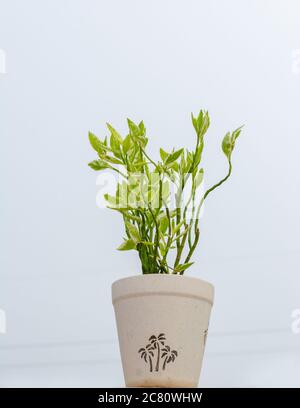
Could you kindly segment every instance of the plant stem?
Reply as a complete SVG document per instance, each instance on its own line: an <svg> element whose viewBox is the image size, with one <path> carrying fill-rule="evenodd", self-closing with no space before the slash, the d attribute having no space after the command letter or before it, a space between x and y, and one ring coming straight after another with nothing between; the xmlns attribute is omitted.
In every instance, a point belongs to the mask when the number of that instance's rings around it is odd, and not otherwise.
<svg viewBox="0 0 300 408"><path fill-rule="evenodd" d="M128 179L128 176L126 175L122 172L116 168L112 166L109 167L109 168L120 174L120 175L126 179Z"/></svg>
<svg viewBox="0 0 300 408"><path fill-rule="evenodd" d="M196 215L195 227L194 229L195 233L195 237L194 242L191 247L187 256L184 263L188 263L190 259L193 254L198 243L200 234L199 227L198 228L199 221L200 211L205 200L210 193L225 182L230 176L232 171L232 165L230 159L229 161L229 167L227 175L221 180L206 191L199 204Z"/></svg>
<svg viewBox="0 0 300 408"><path fill-rule="evenodd" d="M166 245L166 250L162 260L162 261L165 265L166 263L168 252L170 248L172 240L172 231L171 220L169 208L167 206L165 202L165 204L166 211L168 222L168 232L169 230L168 239ZM169 268L168 265L167 267Z"/></svg>
<svg viewBox="0 0 300 408"><path fill-rule="evenodd" d="M188 172L182 179L181 184L181 188L179 197L178 201L176 198L176 218L177 226L181 221L181 196L185 186L191 174L193 173L195 164L196 156L199 148L200 140L201 138L199 133L197 133L197 139L194 156L193 155L193 160ZM176 242L177 250L177 254L174 265L174 269L179 264L181 257L183 249L184 248L187 236L186 237L185 233L180 244L180 239L179 237L180 233L180 229L177 233L177 238ZM185 207L184 212L184 218L185 220L187 209L188 204L189 206L190 199ZM186 221L185 223L185 227L187 227ZM180 205L179 209L178 205Z"/></svg>

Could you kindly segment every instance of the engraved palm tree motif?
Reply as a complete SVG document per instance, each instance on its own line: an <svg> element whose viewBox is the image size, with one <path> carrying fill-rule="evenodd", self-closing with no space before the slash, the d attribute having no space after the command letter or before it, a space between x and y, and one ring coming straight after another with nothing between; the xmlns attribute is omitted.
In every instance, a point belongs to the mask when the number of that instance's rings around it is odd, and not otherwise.
<svg viewBox="0 0 300 408"><path fill-rule="evenodd" d="M153 335L149 337L149 343L144 347L139 349L138 353L140 353L142 359L147 363L149 362L150 373L153 371L153 359L156 352L156 363L154 367L155 371L159 371L160 367L160 362L163 361L162 369L165 370L167 364L172 361L173 363L178 354L177 350L171 350L170 346L165 345L166 338L164 333L161 333L157 336Z"/></svg>
<svg viewBox="0 0 300 408"><path fill-rule="evenodd" d="M208 333L208 329L207 328L204 332L204 341L203 339L204 343L204 346L205 348Z"/></svg>
<svg viewBox="0 0 300 408"><path fill-rule="evenodd" d="M171 350L170 346L166 345L162 350L161 358L164 358L163 366L163 370L165 370L166 364L171 363L169 362L174 362L175 358L179 355L178 354L176 350Z"/></svg>
<svg viewBox="0 0 300 408"><path fill-rule="evenodd" d="M153 349L151 344L149 344L144 348L140 348L138 352L139 353L141 354L141 358L143 358L146 363L149 361L150 371L151 373L153 370L153 364L152 359L154 356L154 354Z"/></svg>
<svg viewBox="0 0 300 408"><path fill-rule="evenodd" d="M155 371L159 371L160 356L161 348L165 343L166 337L165 339L165 334L162 333L157 336L153 335L149 338L149 340L152 345L154 347L152 348L157 350L157 359L155 369Z"/></svg>

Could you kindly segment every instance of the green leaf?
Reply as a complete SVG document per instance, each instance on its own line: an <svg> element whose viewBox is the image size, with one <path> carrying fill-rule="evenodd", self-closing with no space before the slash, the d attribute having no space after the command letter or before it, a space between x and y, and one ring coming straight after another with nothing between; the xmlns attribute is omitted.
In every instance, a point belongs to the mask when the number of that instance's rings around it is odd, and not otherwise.
<svg viewBox="0 0 300 408"><path fill-rule="evenodd" d="M210 124L210 120L208 112L201 109L196 119L193 114L191 114L193 126L197 134L197 136L203 138L203 137L207 130Z"/></svg>
<svg viewBox="0 0 300 408"><path fill-rule="evenodd" d="M124 209L122 210L121 208L120 213L121 211L126 219L130 219L139 223L143 222L142 221L138 216L135 216L131 214L129 214L127 208L125 211Z"/></svg>
<svg viewBox="0 0 300 408"><path fill-rule="evenodd" d="M199 187L203 180L204 176L204 170L202 169L201 168L195 177L195 186L196 188Z"/></svg>
<svg viewBox="0 0 300 408"><path fill-rule="evenodd" d="M190 229L190 227L188 226L178 235L177 235L173 238L173 242L174 241L179 238L185 235Z"/></svg>
<svg viewBox="0 0 300 408"><path fill-rule="evenodd" d="M210 125L210 118L208 112L209 111L206 111L203 116L202 124L200 130L200 135L203 137Z"/></svg>
<svg viewBox="0 0 300 408"><path fill-rule="evenodd" d="M168 153L161 148L160 149L160 156L163 162L165 162L169 155L169 153Z"/></svg>
<svg viewBox="0 0 300 408"><path fill-rule="evenodd" d="M150 162L144 161L138 161L140 162L135 162L134 165L138 167L140 166L144 166L148 164Z"/></svg>
<svg viewBox="0 0 300 408"><path fill-rule="evenodd" d="M140 241L140 245L141 244L148 246L154 246L154 243L149 241Z"/></svg>
<svg viewBox="0 0 300 408"><path fill-rule="evenodd" d="M180 171L179 170L179 165L176 161L174 162L170 165L167 166L171 169L172 169L176 172Z"/></svg>
<svg viewBox="0 0 300 408"><path fill-rule="evenodd" d="M163 200L167 202L170 195L170 183L168 181L164 181L166 182L163 182L162 191L162 196Z"/></svg>
<svg viewBox="0 0 300 408"><path fill-rule="evenodd" d="M123 144L122 148L124 153L127 154L127 152L131 149L132 145L132 140L130 135L128 134L125 138L123 142Z"/></svg>
<svg viewBox="0 0 300 408"><path fill-rule="evenodd" d="M102 160L95 160L89 163L88 162L89 167L93 168L92 169L97 171L105 169L110 168L110 166Z"/></svg>
<svg viewBox="0 0 300 408"><path fill-rule="evenodd" d="M131 239L136 243L140 242L141 240L141 238L138 230L136 226L127 221L125 221L125 225L127 230L129 234Z"/></svg>
<svg viewBox="0 0 300 408"><path fill-rule="evenodd" d="M172 163L178 159L181 155L183 151L183 149L180 149L176 151L168 156L166 161L165 164L168 165Z"/></svg>
<svg viewBox="0 0 300 408"><path fill-rule="evenodd" d="M110 146L112 151L117 158L121 158L122 157L120 143L118 138L112 132L110 139Z"/></svg>
<svg viewBox="0 0 300 408"><path fill-rule="evenodd" d="M186 164L186 159L184 154L182 154L180 162L180 169L181 173L185 173L186 166L187 162Z"/></svg>
<svg viewBox="0 0 300 408"><path fill-rule="evenodd" d="M127 239L129 240L125 240L117 249L121 251L124 251L129 250L136 249L136 243L131 239Z"/></svg>
<svg viewBox="0 0 300 408"><path fill-rule="evenodd" d="M114 164L118 164L122 165L124 164L123 161L120 160L112 156L106 156L105 159L109 162Z"/></svg>
<svg viewBox="0 0 300 408"><path fill-rule="evenodd" d="M120 145L121 143L122 145L123 140L120 134L108 123L106 124L112 136L113 134L114 136L118 141Z"/></svg>
<svg viewBox="0 0 300 408"><path fill-rule="evenodd" d="M110 205L115 206L117 205L117 201L116 197L110 195L106 193L104 195L105 200L110 204Z"/></svg>
<svg viewBox="0 0 300 408"><path fill-rule="evenodd" d="M131 137L133 138L134 142L139 143L137 144L143 147L145 147L147 144L148 140L145 136L145 132L146 130L142 121L139 125L138 127L133 121L128 118L127 121Z"/></svg>
<svg viewBox="0 0 300 408"><path fill-rule="evenodd" d="M165 217L161 219L159 226L159 228L163 235L164 234L165 234L168 228L169 224L169 222L167 216L165 216Z"/></svg>
<svg viewBox="0 0 300 408"><path fill-rule="evenodd" d="M198 127L197 118L194 117L193 113L191 113L192 123L195 130L198 135Z"/></svg>
<svg viewBox="0 0 300 408"><path fill-rule="evenodd" d="M159 248L162 255L163 256L165 255L166 251L166 247L161 241L159 244Z"/></svg>
<svg viewBox="0 0 300 408"><path fill-rule="evenodd" d="M241 126L234 131L233 130L232 137L233 141L235 142L236 140L239 136L242 130L243 126L243 125Z"/></svg>
<svg viewBox="0 0 300 408"><path fill-rule="evenodd" d="M227 157L228 158L230 158L232 150L231 137L231 136L230 132L228 132L223 139L222 144L222 149L224 153Z"/></svg>
<svg viewBox="0 0 300 408"><path fill-rule="evenodd" d="M134 123L131 119L127 118L127 121L130 132L134 137L136 137L140 136L141 132L140 128Z"/></svg>
<svg viewBox="0 0 300 408"><path fill-rule="evenodd" d="M194 262L189 262L191 263L180 264L176 266L175 271L176 272L182 272L184 271L192 265L193 265Z"/></svg>
<svg viewBox="0 0 300 408"><path fill-rule="evenodd" d="M146 129L144 124L143 121L141 121L138 126L140 130L141 134L141 135L145 135L146 133Z"/></svg>
<svg viewBox="0 0 300 408"><path fill-rule="evenodd" d="M91 132L88 133L90 143L93 148L97 153L102 154L104 151L102 142Z"/></svg>
<svg viewBox="0 0 300 408"><path fill-rule="evenodd" d="M241 132L242 128L242 126L233 131L232 133L228 132L227 133L223 139L222 144L222 149L225 155L226 155L229 161L231 159L231 155L234 149L236 140L239 136Z"/></svg>
<svg viewBox="0 0 300 408"><path fill-rule="evenodd" d="M183 219L180 223L175 226L174 225L173 231L173 235L175 235L181 228L185 221Z"/></svg>
<svg viewBox="0 0 300 408"><path fill-rule="evenodd" d="M123 214L126 219L130 219L139 223L141 223L141 219L139 217L129 214L128 211L132 208L124 208L109 206L106 207L110 209L111 209L120 213Z"/></svg>
<svg viewBox="0 0 300 408"><path fill-rule="evenodd" d="M202 153L204 145L203 141L201 141L199 146L196 152L195 153L195 166L198 166L201 161Z"/></svg>

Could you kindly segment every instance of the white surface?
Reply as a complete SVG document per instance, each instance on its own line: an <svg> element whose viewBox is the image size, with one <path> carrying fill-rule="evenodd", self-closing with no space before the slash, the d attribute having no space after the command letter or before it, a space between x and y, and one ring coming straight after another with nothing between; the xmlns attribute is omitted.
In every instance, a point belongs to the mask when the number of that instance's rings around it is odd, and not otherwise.
<svg viewBox="0 0 300 408"><path fill-rule="evenodd" d="M119 386L122 380L110 291L111 281L140 272L136 255L115 252L123 234L121 221L115 214L95 208L96 176L85 164L95 157L87 142L87 130L92 130L102 138L107 120L124 132L126 116L145 120L153 154L161 147L193 145L194 139L189 112L208 107L213 121L208 137L205 164L208 185L226 172L226 163L219 146L224 132L245 123L245 134L239 139L233 160L234 172L231 181L208 200L202 225L202 239L191 274L213 282L217 290L201 382L202 386L300 386L300 334L291 333L291 311L300 308L299 188L300 174L299 154L300 142L299 101L300 79L295 51L300 49L300 6L297 0L207 1L54 1L49 2L0 0L0 47L6 55L6 74L0 74L1 147L0 156L1 213L0 308L6 311L7 334L0 334L0 386Z"/></svg>

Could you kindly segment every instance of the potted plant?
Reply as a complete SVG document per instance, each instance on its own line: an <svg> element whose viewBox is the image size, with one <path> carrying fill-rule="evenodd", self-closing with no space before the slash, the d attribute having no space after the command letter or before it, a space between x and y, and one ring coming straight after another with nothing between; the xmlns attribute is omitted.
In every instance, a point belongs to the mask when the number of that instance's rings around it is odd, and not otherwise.
<svg viewBox="0 0 300 408"><path fill-rule="evenodd" d="M88 165L96 171L108 169L118 176L115 195L104 194L108 207L121 214L124 223L125 237L118 249L122 251L133 250L137 251L141 262L142 275L123 278L112 284L112 298L115 311L125 382L127 386L182 387L196 387L198 383L207 334L210 314L214 296L213 285L198 278L182 276L193 263L192 258L199 241L200 233L199 219L202 207L209 194L224 183L230 177L232 170L231 156L237 139L241 132L241 127L226 134L222 142L222 149L228 161L228 171L225 177L207 190L203 189L204 169L200 166L204 145L204 137L210 125L209 112L201 110L197 116L192 115L192 122L196 135L195 149L191 151L182 148L168 152L160 148L160 161L153 160L147 151L148 139L143 121L137 124L128 119L128 134L123 138L111 125L107 124L110 135L103 140L98 139L93 133L89 133L90 143L99 156Z"/></svg>

